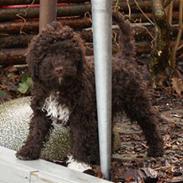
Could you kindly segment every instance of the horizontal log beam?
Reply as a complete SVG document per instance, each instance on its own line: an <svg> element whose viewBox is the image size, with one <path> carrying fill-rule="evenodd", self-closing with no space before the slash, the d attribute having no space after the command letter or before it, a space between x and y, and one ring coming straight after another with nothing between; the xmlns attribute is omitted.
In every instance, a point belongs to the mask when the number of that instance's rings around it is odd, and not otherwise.
<svg viewBox="0 0 183 183"><path fill-rule="evenodd" d="M39 0L0 0L0 5L15 5L28 4L35 3L39 3ZM87 2L90 0L58 0L58 3L82 3Z"/></svg>
<svg viewBox="0 0 183 183"><path fill-rule="evenodd" d="M38 25L39 25L38 21L34 21L30 20L32 21L21 22L17 21L18 22L6 22L0 23L0 35L4 35L15 34L21 34L22 32L27 33L31 33L38 32Z"/></svg>
<svg viewBox="0 0 183 183"><path fill-rule="evenodd" d="M137 14L132 14L130 20L132 22L140 22L138 23L142 22L145 23L143 22L148 22L147 18L142 14L140 13L135 13ZM177 22L178 22L179 18L179 12L174 12L173 15L172 19L174 23ZM152 13L146 13L146 16L153 21L154 17Z"/></svg>
<svg viewBox="0 0 183 183"><path fill-rule="evenodd" d="M0 37L0 49L5 48L25 48L29 45L28 44L32 38L34 36L32 35L25 35L21 34L23 35L16 35L6 36Z"/></svg>
<svg viewBox="0 0 183 183"><path fill-rule="evenodd" d="M0 12L0 21L8 21L17 19L30 18L38 18L39 16L39 8L22 8L18 9L17 8L13 9L1 9ZM75 16L81 16L85 14L86 12L90 11L91 7L91 5L85 4L81 5L76 5L68 6L58 7L57 10L57 17Z"/></svg>
<svg viewBox="0 0 183 183"><path fill-rule="evenodd" d="M40 1L38 0L1 0L0 2L0 6L11 5L17 5L30 4L34 3L32 4L39 4ZM90 2L90 0L59 0L56 2L61 3L79 3ZM148 6L152 3L148 0L143 0L143 2L138 0L137 1L139 4L139 6L143 6L143 4L147 5ZM135 4L134 0L129 0L129 4L130 6L134 6ZM128 4L122 0L119 0L120 5L122 3ZM176 3L180 0L174 0L174 4L178 4Z"/></svg>
<svg viewBox="0 0 183 183"><path fill-rule="evenodd" d="M32 33L37 34L38 32L38 19L34 19L24 22L20 21L12 22L4 22L0 23L0 36L2 35L15 34L19 34L23 32L26 33ZM66 18L68 19L58 17L57 20L61 22L66 25L70 26L75 29L78 30L85 28L87 28L91 26L91 19L86 17L84 18ZM138 22L145 22L147 21L145 17L141 14L132 14L131 21ZM179 16L178 12L175 12L174 15L174 22L176 18L177 21ZM146 14L151 18L153 18L152 14Z"/></svg>
<svg viewBox="0 0 183 183"><path fill-rule="evenodd" d="M0 9L0 21L8 21L17 19L26 18L38 18L39 16L39 7L35 7L33 8L22 8L4 9ZM87 3L85 4L80 4L62 5L61 6L59 5L57 9L57 17L74 16L81 16L85 14L86 12L90 12L91 10L91 5ZM138 4L142 10L146 13L152 13L152 8L151 1L144 0L146 1L143 2L139 1ZM139 9L134 1L130 1L130 7L132 14L138 14L142 17L141 13ZM119 3L120 8L122 12L128 13L129 9L128 4L125 2L121 0ZM174 4L174 11L178 11L178 9L179 5L177 0L174 1L176 1Z"/></svg>
<svg viewBox="0 0 183 183"><path fill-rule="evenodd" d="M6 22L0 23L0 36L12 34L19 34L23 32L24 33L33 33L37 34L38 32L38 28L39 24L38 20L29 20L31 21L21 22L20 21L14 22ZM91 19L86 17L85 18L81 18L65 19L58 18L57 20L64 24L65 25L67 25L77 30L90 27L91 25Z"/></svg>
<svg viewBox="0 0 183 183"><path fill-rule="evenodd" d="M70 18L72 17L70 16L79 16L86 13L86 12L90 11L90 5L86 5L84 6L75 6L76 9L72 11L69 11L73 8L71 7L66 7L69 9L65 9L63 14L61 9L59 10L57 18L63 18L62 15L67 16ZM142 23L144 22L148 22L147 18L141 13L133 13L132 15L131 13L130 21L133 22L138 22ZM22 18L21 18L17 16L19 14L15 14L15 12L11 11L13 12L4 11L4 10L2 11L7 12L3 15L1 14L3 14L1 10L0 11L0 20L6 20L10 18L15 19L18 17L20 19L17 21L23 21ZM179 13L178 11L174 11L173 16L173 23L179 22L178 21L179 17ZM30 17L27 18L30 18L38 17L38 9L36 8L33 10L32 8L32 13ZM153 20L154 18L152 13L146 13L146 16ZM11 13L7 16L5 16L5 14L9 14L7 13ZM71 12L75 12L71 14L70 14ZM28 19L25 21L29 21ZM3 24L4 22L0 23ZM25 24L27 24L26 22ZM1 33L1 29L0 31ZM60 16L62 17L59 17Z"/></svg>
<svg viewBox="0 0 183 183"><path fill-rule="evenodd" d="M0 65L6 65L4 66L8 65L23 64L25 64L25 57L26 49L1 49L0 52Z"/></svg>
<svg viewBox="0 0 183 183"><path fill-rule="evenodd" d="M140 13L141 11L139 10L139 6L145 13L150 12L151 14L152 10L152 2L149 0L145 0L141 1L137 0L138 6L137 5L135 1L134 0L130 1L129 0L129 4L126 4L128 3L122 0L119 0L119 2L120 10L126 13L130 12L129 11L129 6L132 13ZM174 0L174 6L173 4L174 10L178 10L179 8L179 0Z"/></svg>

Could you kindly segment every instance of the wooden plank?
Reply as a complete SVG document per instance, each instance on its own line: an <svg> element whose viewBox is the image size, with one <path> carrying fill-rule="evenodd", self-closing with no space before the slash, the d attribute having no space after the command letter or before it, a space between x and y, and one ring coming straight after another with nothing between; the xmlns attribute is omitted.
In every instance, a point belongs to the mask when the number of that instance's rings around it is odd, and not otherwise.
<svg viewBox="0 0 183 183"><path fill-rule="evenodd" d="M38 171L31 168L24 166L17 166L17 164L13 163L11 163L4 161L1 160L0 163L0 183L30 183L30 178L32 173Z"/></svg>
<svg viewBox="0 0 183 183"><path fill-rule="evenodd" d="M85 174L82 173L59 165L54 164L44 160L36 160L38 161L27 162L29 161L24 162L25 164L30 166L31 167L39 170L38 174L37 172L33 173L31 178L33 178L33 180L37 177L39 181L42 180L46 179L49 182L60 183L108 183L110 182L102 179L101 179ZM37 182L32 182L35 183Z"/></svg>
<svg viewBox="0 0 183 183"><path fill-rule="evenodd" d="M15 156L15 152L7 149L5 148L1 148L0 146L0 183L30 183L30 179L32 171L33 172L37 172L37 170L33 168L25 166L20 163L17 162Z"/></svg>
<svg viewBox="0 0 183 183"><path fill-rule="evenodd" d="M3 183L39 183L92 183L109 183L109 181L108 181L91 176L62 166L44 160L24 161L18 160L15 156L15 151L11 150L8 149L0 146L0 182Z"/></svg>

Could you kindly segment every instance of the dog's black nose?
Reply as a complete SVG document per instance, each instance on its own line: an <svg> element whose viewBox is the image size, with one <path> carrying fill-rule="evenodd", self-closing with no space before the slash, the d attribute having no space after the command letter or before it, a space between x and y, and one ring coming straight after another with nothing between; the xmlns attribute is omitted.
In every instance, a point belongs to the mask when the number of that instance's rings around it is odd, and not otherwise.
<svg viewBox="0 0 183 183"><path fill-rule="evenodd" d="M63 67L61 65L60 67L57 67L55 68L55 72L58 76L59 75L63 73Z"/></svg>

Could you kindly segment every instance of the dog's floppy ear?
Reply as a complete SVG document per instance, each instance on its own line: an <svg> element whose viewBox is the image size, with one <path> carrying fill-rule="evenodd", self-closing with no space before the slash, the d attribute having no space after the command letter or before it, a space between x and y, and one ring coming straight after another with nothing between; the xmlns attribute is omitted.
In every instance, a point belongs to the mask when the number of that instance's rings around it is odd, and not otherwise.
<svg viewBox="0 0 183 183"><path fill-rule="evenodd" d="M76 69L80 72L83 71L83 58L81 56L80 59L78 63L78 68Z"/></svg>
<svg viewBox="0 0 183 183"><path fill-rule="evenodd" d="M31 75L33 81L35 81L39 79L39 65L36 63L32 62L28 62L28 68Z"/></svg>
<svg viewBox="0 0 183 183"><path fill-rule="evenodd" d="M81 70L82 72L83 68L83 63L82 58L78 64L78 70Z"/></svg>
<svg viewBox="0 0 183 183"><path fill-rule="evenodd" d="M26 58L26 62L28 65L29 72L31 73L32 80L35 81L38 79L39 79L39 64L38 64L36 59L34 58L35 56L30 50L28 53L27 51Z"/></svg>

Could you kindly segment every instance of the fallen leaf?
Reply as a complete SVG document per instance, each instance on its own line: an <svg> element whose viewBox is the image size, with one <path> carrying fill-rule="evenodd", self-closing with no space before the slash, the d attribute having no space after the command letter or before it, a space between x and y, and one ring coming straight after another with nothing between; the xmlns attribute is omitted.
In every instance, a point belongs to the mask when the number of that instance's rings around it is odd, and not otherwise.
<svg viewBox="0 0 183 183"><path fill-rule="evenodd" d="M2 90L0 90L0 97L2 97L6 96L6 92L5 92Z"/></svg>
<svg viewBox="0 0 183 183"><path fill-rule="evenodd" d="M32 85L32 81L31 77L27 77L29 76L26 77L21 80L21 83L19 83L19 86L17 90L21 93L23 94L27 93L30 89Z"/></svg>
<svg viewBox="0 0 183 183"><path fill-rule="evenodd" d="M172 87L176 92L180 97L183 93L183 80L177 77L173 77L172 80Z"/></svg>

